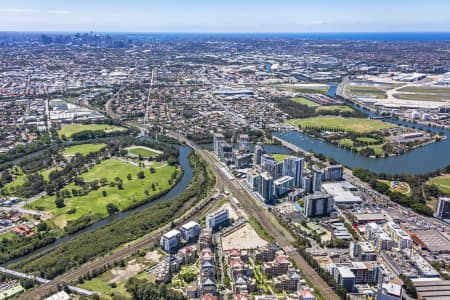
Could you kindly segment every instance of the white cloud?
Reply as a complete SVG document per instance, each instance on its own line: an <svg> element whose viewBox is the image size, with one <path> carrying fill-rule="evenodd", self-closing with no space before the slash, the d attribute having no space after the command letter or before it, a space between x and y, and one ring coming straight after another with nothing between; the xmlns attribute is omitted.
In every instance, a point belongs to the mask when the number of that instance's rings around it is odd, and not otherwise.
<svg viewBox="0 0 450 300"><path fill-rule="evenodd" d="M70 11L64 10L49 10L48 12L49 14L53 14L66 15L71 13Z"/></svg>
<svg viewBox="0 0 450 300"><path fill-rule="evenodd" d="M8 8L0 7L0 13L29 13L33 11L31 9L15 8Z"/></svg>

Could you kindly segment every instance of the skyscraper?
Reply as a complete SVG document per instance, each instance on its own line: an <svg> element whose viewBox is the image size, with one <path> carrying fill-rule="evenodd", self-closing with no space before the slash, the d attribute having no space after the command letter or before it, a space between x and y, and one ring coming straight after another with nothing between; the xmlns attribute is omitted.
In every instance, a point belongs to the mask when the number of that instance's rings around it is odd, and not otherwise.
<svg viewBox="0 0 450 300"><path fill-rule="evenodd" d="M283 162L283 176L288 176L293 177L294 181L294 186L297 187L302 187L303 173L303 169L304 159L299 157L290 156L290 157L285 158Z"/></svg>
<svg viewBox="0 0 450 300"><path fill-rule="evenodd" d="M305 201L305 208L304 212L307 217L314 217L325 216L330 214L334 207L334 200L332 196L328 194L324 193L317 193L310 195L306 196Z"/></svg>
<svg viewBox="0 0 450 300"><path fill-rule="evenodd" d="M446 197L440 197L434 215L436 218L445 219L450 219L450 198Z"/></svg>
<svg viewBox="0 0 450 300"><path fill-rule="evenodd" d="M264 153L264 149L262 144L257 144L255 147L255 158L254 160L256 165L261 165L261 160L262 156Z"/></svg>
<svg viewBox="0 0 450 300"><path fill-rule="evenodd" d="M312 168L313 177L312 180L313 180L312 184L312 188L313 192L320 191L321 191L322 176L322 172L320 168L318 166L314 165Z"/></svg>
<svg viewBox="0 0 450 300"><path fill-rule="evenodd" d="M248 152L249 148L249 136L246 134L241 134L239 138L239 151L244 152Z"/></svg>
<svg viewBox="0 0 450 300"><path fill-rule="evenodd" d="M219 156L220 152L220 147L223 142L225 142L225 140L223 135L219 133L215 133L213 137L213 141L214 151L217 156Z"/></svg>
<svg viewBox="0 0 450 300"><path fill-rule="evenodd" d="M261 174L261 181L259 194L260 194L266 203L273 203L274 198L273 197L273 177L271 176L266 172Z"/></svg>

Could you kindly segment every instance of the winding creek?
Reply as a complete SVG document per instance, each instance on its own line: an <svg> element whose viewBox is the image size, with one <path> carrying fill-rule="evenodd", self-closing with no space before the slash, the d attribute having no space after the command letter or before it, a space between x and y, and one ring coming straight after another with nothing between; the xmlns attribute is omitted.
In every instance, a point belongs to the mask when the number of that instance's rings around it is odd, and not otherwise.
<svg viewBox="0 0 450 300"><path fill-rule="evenodd" d="M48 245L38 249L28 254L11 260L2 265L5 266L11 265L30 258L37 257L53 249L62 243L70 240L82 234L90 232L117 220L122 219L137 211L143 210L154 206L159 203L166 201L175 197L187 189L192 179L193 175L193 170L190 165L188 156L192 150L192 149L187 146L181 145L179 148L179 162L184 172L181 178L173 188L169 192L157 199L132 209L120 212L114 215L94 223L83 229L72 234L65 235L65 236Z"/></svg>
<svg viewBox="0 0 450 300"><path fill-rule="evenodd" d="M308 151L319 153L335 159L340 163L352 168L362 167L378 173L395 174L407 173L420 174L430 172L450 164L450 130L425 125L417 124L408 121L398 120L388 118L383 120L389 123L426 130L430 130L436 133L443 132L447 138L442 141L429 144L411 151L403 155L384 158L369 158L309 136L297 131L279 132L274 132L273 135L283 139ZM346 100L347 104L360 111L365 113L370 117L374 117L378 115L357 106ZM331 85L327 95L332 97L336 97L336 85Z"/></svg>

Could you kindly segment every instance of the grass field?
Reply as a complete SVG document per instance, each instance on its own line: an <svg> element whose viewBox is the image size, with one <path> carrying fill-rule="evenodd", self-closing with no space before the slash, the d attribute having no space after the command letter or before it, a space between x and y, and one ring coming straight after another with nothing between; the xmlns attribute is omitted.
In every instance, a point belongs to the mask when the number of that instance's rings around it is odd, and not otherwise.
<svg viewBox="0 0 450 300"><path fill-rule="evenodd" d="M376 155L380 155L384 154L384 150L382 149L382 145L380 144L378 145L371 145L367 146L367 148L369 148L373 149ZM363 149L364 148L366 147L364 147L358 147L357 150L359 151Z"/></svg>
<svg viewBox="0 0 450 300"><path fill-rule="evenodd" d="M110 271L108 271L99 276L92 279L88 280L81 284L77 285L78 287L97 292L101 294L100 299L109 300L113 298L113 295L121 295L127 298L131 296L126 290L125 285L126 281L119 283L116 288L112 288L107 282L115 277Z"/></svg>
<svg viewBox="0 0 450 300"><path fill-rule="evenodd" d="M417 94L410 93L412 94L401 93L397 93L393 95L393 96L398 99L405 100L413 100L434 101L439 101L450 100L450 94L445 95L445 94L423 94L415 93Z"/></svg>
<svg viewBox="0 0 450 300"><path fill-rule="evenodd" d="M63 155L68 156L72 156L78 153L84 155L86 155L90 153L94 153L99 151L104 148L107 145L103 143L98 143L100 144L85 144L72 146L68 147L63 150Z"/></svg>
<svg viewBox="0 0 450 300"><path fill-rule="evenodd" d="M390 191L394 192L398 192L403 194L406 195L411 195L411 190L409 184L406 182L396 181L397 186L396 184L395 186L393 181L391 181L378 179L378 181L383 183L389 186Z"/></svg>
<svg viewBox="0 0 450 300"><path fill-rule="evenodd" d="M370 144L377 143L378 141L378 140L373 138L367 137L358 137L357 140L361 142L364 142Z"/></svg>
<svg viewBox="0 0 450 300"><path fill-rule="evenodd" d="M126 129L122 127L104 124L91 124L87 125L77 124L70 124L66 125L63 125L61 129L57 132L60 137L63 135L69 138L74 134L83 131L87 130L96 131L102 130L106 132L122 131L126 130Z"/></svg>
<svg viewBox="0 0 450 300"><path fill-rule="evenodd" d="M348 139L344 138L346 139L342 139L339 141L339 145L345 147L349 147L349 148L353 147L353 141L350 139Z"/></svg>
<svg viewBox="0 0 450 300"><path fill-rule="evenodd" d="M330 117L312 117L314 118L296 119L288 120L288 123L303 128L307 127L328 130L338 129L343 130L349 132L368 133L391 128L396 126L377 120L361 118L352 118Z"/></svg>
<svg viewBox="0 0 450 300"><path fill-rule="evenodd" d="M146 147L137 146L135 147L131 147L127 149L128 151L128 153L140 156L144 158L146 158L156 156L160 154L160 152Z"/></svg>
<svg viewBox="0 0 450 300"><path fill-rule="evenodd" d="M52 213L52 219L58 227L64 227L69 220L75 220L83 216L97 213L104 217L107 216L106 204L112 203L122 210L132 205L143 201L150 196L155 195L171 188L168 182L176 168L166 165L156 169L155 173L151 174L149 169L141 168L128 163L113 159L108 159L95 166L86 173L81 175L86 182L90 182L106 178L109 183L114 182L116 177L120 177L123 182L123 188L122 190L115 186L108 185L101 187L97 190L90 191L87 195L65 198L65 207L61 208L57 208L55 204L56 196L45 196L30 205L33 209L41 209ZM81 188L72 183L63 188L70 191L73 189L80 190ZM136 174L141 171L144 171L145 179L139 179ZM76 209L76 213L66 214L70 209ZM128 174L132 176L131 180L126 179ZM108 194L103 197L103 190ZM153 183L155 186L155 192L152 188ZM149 196L144 193L147 189Z"/></svg>
<svg viewBox="0 0 450 300"><path fill-rule="evenodd" d="M325 112L329 111L334 112L352 112L354 111L351 107L342 105L334 105L330 106L322 106L318 108L317 109L318 112Z"/></svg>
<svg viewBox="0 0 450 300"><path fill-rule="evenodd" d="M402 88L398 89L399 92L417 93L421 93L425 94L429 93L434 94L445 94L450 95L450 88L446 88L436 87L437 88L430 87L416 87L409 86Z"/></svg>
<svg viewBox="0 0 450 300"><path fill-rule="evenodd" d="M347 87L347 93L356 96L369 96L374 97L378 99L382 99L386 98L386 95L384 91L375 87L367 86L359 86L351 85Z"/></svg>
<svg viewBox="0 0 450 300"><path fill-rule="evenodd" d="M433 178L432 178L426 183L430 184L434 184L438 187L441 192L446 194L450 195L450 174L447 174L445 175Z"/></svg>
<svg viewBox="0 0 450 300"><path fill-rule="evenodd" d="M293 88L294 92L299 93L311 93L324 94L328 91L328 87L310 86L312 87Z"/></svg>
<svg viewBox="0 0 450 300"><path fill-rule="evenodd" d="M318 104L314 102L303 97L297 97L295 98L290 98L291 101L304 105L310 106L311 107L315 107L319 106Z"/></svg>
<svg viewBox="0 0 450 300"><path fill-rule="evenodd" d="M287 154L272 154L272 156L273 156L275 160L279 162L284 160L286 158L290 156Z"/></svg>

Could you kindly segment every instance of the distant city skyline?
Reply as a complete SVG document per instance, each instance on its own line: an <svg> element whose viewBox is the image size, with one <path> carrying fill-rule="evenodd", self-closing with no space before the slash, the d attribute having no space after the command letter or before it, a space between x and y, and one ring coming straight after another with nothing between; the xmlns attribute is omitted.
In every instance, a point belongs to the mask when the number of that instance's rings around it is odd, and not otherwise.
<svg viewBox="0 0 450 300"><path fill-rule="evenodd" d="M440 0L398 0L394 1L384 0L371 1L349 0L338 1L324 0L309 1L293 0L268 1L264 0L244 0L213 1L199 0L183 1L179 0L153 1L135 0L127 1L87 0L69 1L43 0L38 1L26 0L0 1L0 31L81 31L114 32L228 32L236 33L269 32L419 32L450 32L450 1Z"/></svg>

